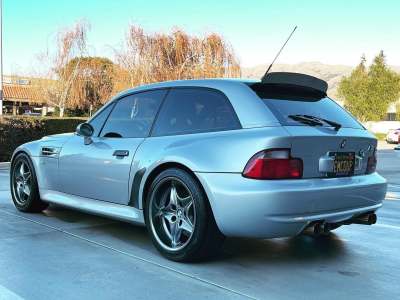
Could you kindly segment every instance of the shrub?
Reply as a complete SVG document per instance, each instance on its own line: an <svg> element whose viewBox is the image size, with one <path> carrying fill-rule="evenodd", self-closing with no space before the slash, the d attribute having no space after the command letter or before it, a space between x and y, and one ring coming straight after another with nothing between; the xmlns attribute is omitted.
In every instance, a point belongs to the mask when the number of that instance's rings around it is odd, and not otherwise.
<svg viewBox="0 0 400 300"><path fill-rule="evenodd" d="M382 141L386 140L387 133L373 133L378 139L378 140Z"/></svg>
<svg viewBox="0 0 400 300"><path fill-rule="evenodd" d="M9 161L15 149L22 144L32 141L40 139L45 136L55 134L71 132L75 132L77 126L87 120L86 118L62 118L40 117L12 116L14 117L6 116L0 118L0 162Z"/></svg>

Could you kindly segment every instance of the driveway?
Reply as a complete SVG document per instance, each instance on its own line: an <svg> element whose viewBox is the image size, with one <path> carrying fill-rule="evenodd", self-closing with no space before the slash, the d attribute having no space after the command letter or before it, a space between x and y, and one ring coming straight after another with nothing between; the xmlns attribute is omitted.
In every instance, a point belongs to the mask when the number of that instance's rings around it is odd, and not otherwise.
<svg viewBox="0 0 400 300"><path fill-rule="evenodd" d="M32 214L21 213L13 207L8 184L9 176L7 170L0 170L0 299L184 299L188 298L195 299L308 299L312 298L329 299L385 299L398 297L400 277L400 217L400 199L395 199L400 193L400 162L391 149L378 151L378 171L389 180L389 198L385 200L383 208L378 211L378 223L373 226L354 225L341 227L329 236L321 239L305 236L265 240L240 239L228 238L213 260L199 263L184 264L171 262L160 256L151 243L145 228L83 213L52 205L44 213Z"/></svg>

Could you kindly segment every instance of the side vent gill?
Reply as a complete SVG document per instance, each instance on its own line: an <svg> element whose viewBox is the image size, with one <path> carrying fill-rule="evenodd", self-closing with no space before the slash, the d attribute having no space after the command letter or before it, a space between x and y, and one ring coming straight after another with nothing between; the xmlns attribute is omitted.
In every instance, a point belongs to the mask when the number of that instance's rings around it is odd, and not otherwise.
<svg viewBox="0 0 400 300"><path fill-rule="evenodd" d="M40 155L45 157L58 158L61 148L62 147L41 147Z"/></svg>

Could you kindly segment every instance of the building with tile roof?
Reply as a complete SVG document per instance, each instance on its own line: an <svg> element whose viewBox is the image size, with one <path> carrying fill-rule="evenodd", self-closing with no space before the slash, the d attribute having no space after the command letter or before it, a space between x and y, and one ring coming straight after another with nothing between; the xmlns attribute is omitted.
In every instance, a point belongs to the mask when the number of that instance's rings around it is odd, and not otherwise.
<svg viewBox="0 0 400 300"><path fill-rule="evenodd" d="M3 76L3 113L9 115L20 115L26 112L37 113L41 113L42 115L46 115L53 112L54 108L48 105L46 100L43 95L38 89L31 85L31 81L28 79L24 79L16 77L11 77Z"/></svg>

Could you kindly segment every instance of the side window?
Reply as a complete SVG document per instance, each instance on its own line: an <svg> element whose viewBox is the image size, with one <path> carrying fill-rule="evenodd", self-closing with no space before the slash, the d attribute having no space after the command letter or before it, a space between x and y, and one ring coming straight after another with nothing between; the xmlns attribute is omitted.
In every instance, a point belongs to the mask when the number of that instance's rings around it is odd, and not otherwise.
<svg viewBox="0 0 400 300"><path fill-rule="evenodd" d="M94 128L94 131L93 136L98 136L98 135L100 132L103 125L111 111L115 103L112 103L101 112L95 118L89 122Z"/></svg>
<svg viewBox="0 0 400 300"><path fill-rule="evenodd" d="M186 134L199 132L218 131L235 129L239 128L239 123L229 101L224 94L213 90L201 89L171 89L163 107L157 120L152 136L158 136L180 134Z"/></svg>
<svg viewBox="0 0 400 300"><path fill-rule="evenodd" d="M124 97L117 102L101 132L101 137L121 137L126 138L147 137L151 129L153 122L161 103L167 92L167 90L158 90L154 91L144 92Z"/></svg>

